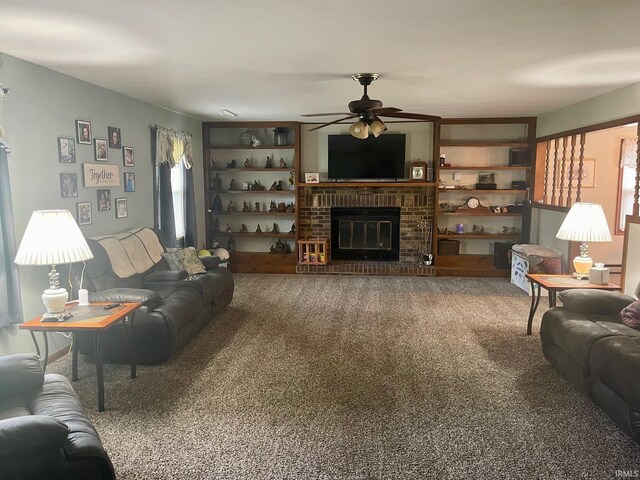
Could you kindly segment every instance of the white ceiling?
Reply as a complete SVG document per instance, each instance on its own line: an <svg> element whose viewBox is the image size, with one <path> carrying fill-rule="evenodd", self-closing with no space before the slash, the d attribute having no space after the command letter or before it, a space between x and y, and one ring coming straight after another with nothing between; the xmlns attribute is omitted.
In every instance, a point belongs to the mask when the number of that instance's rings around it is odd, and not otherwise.
<svg viewBox="0 0 640 480"><path fill-rule="evenodd" d="M226 108L239 114L238 120L299 120L302 113L346 111L346 103L362 95L361 87L349 78L355 72L377 72L382 76L370 89L370 96L407 111L449 117L538 115L640 80L640 1L632 0L305 0L126 0L0 0L0 51L109 89L201 119L222 120L219 109Z"/></svg>

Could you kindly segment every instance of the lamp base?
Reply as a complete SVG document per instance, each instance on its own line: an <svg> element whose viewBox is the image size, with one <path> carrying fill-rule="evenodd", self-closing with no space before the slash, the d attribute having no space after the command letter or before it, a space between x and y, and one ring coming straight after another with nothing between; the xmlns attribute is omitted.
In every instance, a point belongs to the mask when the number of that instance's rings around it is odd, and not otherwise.
<svg viewBox="0 0 640 480"><path fill-rule="evenodd" d="M573 264L575 271L572 276L577 279L582 279L589 278L589 271L593 265L593 262L591 258L587 256L576 256L573 260Z"/></svg>
<svg viewBox="0 0 640 480"><path fill-rule="evenodd" d="M47 311L43 316L41 320L44 321L64 321L65 317L65 308L68 297L68 292L63 288L50 288L43 291L42 299ZM69 316L67 312L67 318Z"/></svg>
<svg viewBox="0 0 640 480"><path fill-rule="evenodd" d="M43 314L40 321L43 322L63 322L73 315L66 310L62 312L52 313L48 313Z"/></svg>

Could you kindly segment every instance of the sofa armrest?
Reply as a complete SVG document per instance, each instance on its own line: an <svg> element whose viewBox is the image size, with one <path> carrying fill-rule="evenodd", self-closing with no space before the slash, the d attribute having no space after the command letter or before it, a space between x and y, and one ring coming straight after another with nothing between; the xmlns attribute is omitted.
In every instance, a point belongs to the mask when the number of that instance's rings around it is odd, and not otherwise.
<svg viewBox="0 0 640 480"><path fill-rule="evenodd" d="M0 357L0 398L3 399L11 397L16 397L38 391L42 387L44 380L44 375L40 360L36 355L30 354L17 354Z"/></svg>
<svg viewBox="0 0 640 480"><path fill-rule="evenodd" d="M143 278L143 283L170 282L174 282L179 281L188 276L187 272L184 270L157 270L150 273Z"/></svg>
<svg viewBox="0 0 640 480"><path fill-rule="evenodd" d="M203 264L205 269L210 270L208 269L219 268L220 263L225 263L225 261L216 256L201 256L199 258Z"/></svg>
<svg viewBox="0 0 640 480"><path fill-rule="evenodd" d="M615 292L591 289L577 289L573 290L567 290L559 293L558 297L562 302L564 308L578 313L587 314L616 315L620 313L625 307L634 302L634 298L630 296Z"/></svg>
<svg viewBox="0 0 640 480"><path fill-rule="evenodd" d="M160 304L162 300L158 294L152 290L145 289L125 288L114 288L96 292L89 293L89 302L115 302L119 303L124 302L139 302L152 309Z"/></svg>
<svg viewBox="0 0 640 480"><path fill-rule="evenodd" d="M41 415L28 415L0 420L0 455L3 457L14 455L31 449L34 453L41 449L62 447L66 443L69 430L67 425L53 417Z"/></svg>

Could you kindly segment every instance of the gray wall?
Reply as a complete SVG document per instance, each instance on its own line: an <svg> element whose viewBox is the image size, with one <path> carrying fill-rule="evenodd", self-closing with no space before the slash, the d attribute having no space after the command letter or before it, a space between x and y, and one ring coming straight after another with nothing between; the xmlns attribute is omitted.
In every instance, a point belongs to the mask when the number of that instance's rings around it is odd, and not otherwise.
<svg viewBox="0 0 640 480"><path fill-rule="evenodd" d="M9 166L17 241L20 241L32 212L38 209L68 209L75 215L76 202L93 202L93 224L81 227L85 236L114 232L137 226L153 226L152 173L150 146L150 126L155 124L189 132L193 135L196 205L204 206L202 159L202 137L201 122L113 92L13 57L0 53L0 82L13 90L4 100L4 123L13 153L9 158ZM115 209L107 212L96 212L96 188L83 188L82 183L82 164L94 161L93 146L76 144L76 164L59 163L57 156L57 138L61 136L75 138L75 119L91 121L93 137L107 139L107 126L113 126L121 128L122 144L134 147L135 167L124 169L121 150L109 149L109 164L120 165L121 187L111 187L111 199L123 197L128 199L128 218L115 219ZM43 307L40 296L48 284L47 267L20 267L24 315L26 320L42 313ZM29 335L18 331L16 325L0 329L0 354L34 350ZM61 172L78 174L78 198L60 198L59 176ZM133 171L136 175L136 192L125 194L122 179L123 171ZM204 243L204 208L198 208L199 246ZM52 351L64 346L66 339L56 338Z"/></svg>

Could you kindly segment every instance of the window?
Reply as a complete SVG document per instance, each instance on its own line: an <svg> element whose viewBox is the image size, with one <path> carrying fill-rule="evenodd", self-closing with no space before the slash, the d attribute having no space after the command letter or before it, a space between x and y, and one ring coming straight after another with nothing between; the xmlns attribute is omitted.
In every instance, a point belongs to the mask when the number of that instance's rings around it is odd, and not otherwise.
<svg viewBox="0 0 640 480"><path fill-rule="evenodd" d="M180 163L171 169L171 183L173 203L174 218L176 238L179 245L184 242L186 220L185 197L186 199L185 188L186 190L185 167L181 161Z"/></svg>
<svg viewBox="0 0 640 480"><path fill-rule="evenodd" d="M617 216L616 233L621 234L624 232L626 215L631 215L633 212L633 206L635 190L636 163L637 153L637 138L624 138L621 143L619 182L617 205Z"/></svg>

